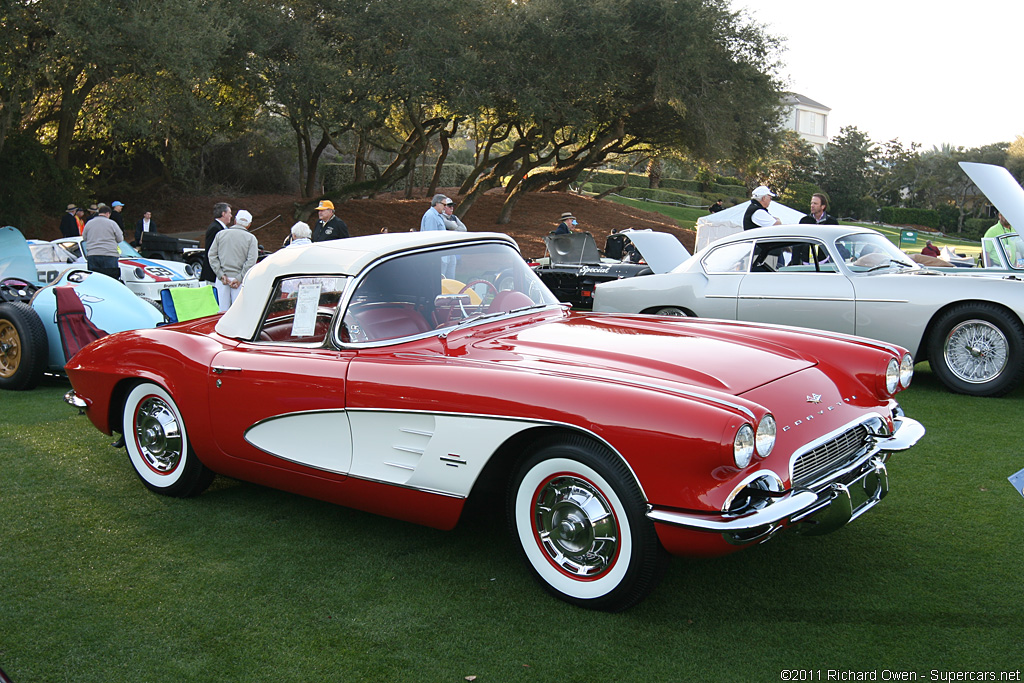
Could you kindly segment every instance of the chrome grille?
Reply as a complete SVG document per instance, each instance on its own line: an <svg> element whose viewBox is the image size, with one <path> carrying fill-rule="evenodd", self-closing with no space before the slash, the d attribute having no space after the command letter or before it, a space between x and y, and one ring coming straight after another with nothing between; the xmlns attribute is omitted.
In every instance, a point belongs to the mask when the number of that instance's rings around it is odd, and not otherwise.
<svg viewBox="0 0 1024 683"><path fill-rule="evenodd" d="M864 425L857 425L833 439L799 456L794 464L792 481L794 486L807 486L827 473L839 469L853 461L862 453L868 440L868 431Z"/></svg>

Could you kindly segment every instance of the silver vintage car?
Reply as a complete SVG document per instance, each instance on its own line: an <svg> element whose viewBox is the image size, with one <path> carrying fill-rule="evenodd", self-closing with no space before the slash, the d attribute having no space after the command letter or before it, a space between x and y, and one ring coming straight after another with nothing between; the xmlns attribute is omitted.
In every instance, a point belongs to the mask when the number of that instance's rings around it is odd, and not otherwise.
<svg viewBox="0 0 1024 683"><path fill-rule="evenodd" d="M978 396L1001 396L1016 387L1024 376L1024 284L1019 278L962 272L955 275L922 268L881 234L868 228L845 226L790 225L749 230L716 241L668 273L598 284L593 310L731 319L783 324L857 335L898 344L911 350L916 360L929 360L934 372L951 391Z"/></svg>

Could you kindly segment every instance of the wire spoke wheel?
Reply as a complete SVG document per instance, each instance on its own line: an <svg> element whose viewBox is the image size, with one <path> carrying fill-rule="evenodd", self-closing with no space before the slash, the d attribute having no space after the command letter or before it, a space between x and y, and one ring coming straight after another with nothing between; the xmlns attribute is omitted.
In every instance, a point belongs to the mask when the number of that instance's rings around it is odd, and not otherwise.
<svg viewBox="0 0 1024 683"><path fill-rule="evenodd" d="M1009 359L1009 342L1000 329L991 323L983 320L970 320L959 324L952 329L946 339L944 350L944 356L951 373L966 382L975 383L991 381L1003 372Z"/></svg>

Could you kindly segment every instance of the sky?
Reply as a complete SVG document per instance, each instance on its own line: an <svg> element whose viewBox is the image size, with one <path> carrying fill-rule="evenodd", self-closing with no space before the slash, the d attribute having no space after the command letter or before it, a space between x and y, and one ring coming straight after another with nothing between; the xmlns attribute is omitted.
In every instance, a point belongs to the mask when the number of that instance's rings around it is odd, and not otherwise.
<svg viewBox="0 0 1024 683"><path fill-rule="evenodd" d="M733 10L743 10L770 34L786 38L780 72L786 89L803 95L830 108L827 134L833 138L843 126L854 125L876 143L898 138L902 143L919 142L923 152L944 143L971 148L998 142L1011 142L1024 133L1024 39L1024 3L1019 0L980 0L928 3L909 0L864 0L840 3L833 0L733 0Z"/></svg>

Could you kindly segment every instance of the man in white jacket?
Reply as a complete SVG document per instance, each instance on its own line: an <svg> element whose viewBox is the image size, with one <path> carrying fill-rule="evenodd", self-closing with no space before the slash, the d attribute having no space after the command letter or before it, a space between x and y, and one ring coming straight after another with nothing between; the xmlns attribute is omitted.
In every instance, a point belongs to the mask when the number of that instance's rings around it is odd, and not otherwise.
<svg viewBox="0 0 1024 683"><path fill-rule="evenodd" d="M216 276L214 284L218 295L220 310L225 312L237 297L245 275L258 260L258 239L247 230L252 221L252 214L245 210L239 210L235 217L235 223L227 229L217 233L209 253L210 265Z"/></svg>

